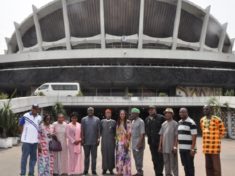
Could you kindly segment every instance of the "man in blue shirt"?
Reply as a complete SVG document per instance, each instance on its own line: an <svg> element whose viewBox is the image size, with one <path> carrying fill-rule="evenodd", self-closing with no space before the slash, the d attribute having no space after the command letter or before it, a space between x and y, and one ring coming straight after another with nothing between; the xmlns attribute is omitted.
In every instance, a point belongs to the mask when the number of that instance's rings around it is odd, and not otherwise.
<svg viewBox="0 0 235 176"><path fill-rule="evenodd" d="M21 171L20 175L23 176L27 175L26 174L26 167L28 158L30 155L29 166L29 170L28 175L30 176L34 176L34 170L37 159L37 154L38 138L39 126L41 122L42 119L40 115L38 114L39 110L39 106L36 104L34 104L30 112L24 114L20 119L19 124L21 128L23 128L22 134L21 136L22 148L21 167Z"/></svg>

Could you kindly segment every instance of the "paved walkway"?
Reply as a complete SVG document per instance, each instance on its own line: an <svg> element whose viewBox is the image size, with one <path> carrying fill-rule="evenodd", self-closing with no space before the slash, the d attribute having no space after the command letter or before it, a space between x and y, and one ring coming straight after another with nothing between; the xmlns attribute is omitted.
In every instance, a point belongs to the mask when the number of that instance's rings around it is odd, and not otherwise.
<svg viewBox="0 0 235 176"><path fill-rule="evenodd" d="M17 176L19 173L19 167L21 150L20 146L5 150L0 150L0 175L3 176ZM224 139L222 145L222 150L221 158L222 164L223 176L234 176L235 168L235 141ZM201 137L200 139L199 137L197 147L198 145L198 153L195 158L196 176L205 176L204 157L201 151ZM146 146L144 161L144 171L146 176L154 176L153 168L149 149ZM98 156L98 162L97 167L98 175L101 175L101 155L99 151ZM179 176L184 176L183 171L180 160L179 162L179 168L180 172ZM135 173L134 166L134 161L132 166L133 170L133 173Z"/></svg>

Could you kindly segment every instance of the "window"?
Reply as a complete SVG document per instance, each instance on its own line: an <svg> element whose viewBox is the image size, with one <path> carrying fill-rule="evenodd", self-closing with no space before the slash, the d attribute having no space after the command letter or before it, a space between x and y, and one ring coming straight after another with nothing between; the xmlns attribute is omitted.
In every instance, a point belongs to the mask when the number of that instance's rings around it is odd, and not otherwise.
<svg viewBox="0 0 235 176"><path fill-rule="evenodd" d="M51 85L52 89L55 90L63 90L63 85Z"/></svg>
<svg viewBox="0 0 235 176"><path fill-rule="evenodd" d="M78 90L77 85L51 85L52 89L55 90L66 90L64 91L68 90L70 91L73 90Z"/></svg>
<svg viewBox="0 0 235 176"><path fill-rule="evenodd" d="M64 86L64 90L77 90L77 85L64 85L63 88Z"/></svg>
<svg viewBox="0 0 235 176"><path fill-rule="evenodd" d="M49 85L43 85L38 89L40 90L44 90L49 88Z"/></svg>

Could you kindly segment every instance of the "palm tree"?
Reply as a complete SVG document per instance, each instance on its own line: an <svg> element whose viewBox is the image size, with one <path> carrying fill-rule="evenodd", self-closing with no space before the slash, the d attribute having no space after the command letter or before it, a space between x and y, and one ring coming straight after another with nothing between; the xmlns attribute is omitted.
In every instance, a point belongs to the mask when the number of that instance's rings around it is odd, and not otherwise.
<svg viewBox="0 0 235 176"><path fill-rule="evenodd" d="M213 114L217 116L221 116L222 110L221 108L222 106L218 99L216 97L212 97L208 100L207 105L211 106Z"/></svg>
<svg viewBox="0 0 235 176"><path fill-rule="evenodd" d="M216 97L212 97L208 100L207 105L211 106L213 114L222 118L226 117L228 112L232 111L231 110L231 109L228 102L226 102L223 104L222 105Z"/></svg>

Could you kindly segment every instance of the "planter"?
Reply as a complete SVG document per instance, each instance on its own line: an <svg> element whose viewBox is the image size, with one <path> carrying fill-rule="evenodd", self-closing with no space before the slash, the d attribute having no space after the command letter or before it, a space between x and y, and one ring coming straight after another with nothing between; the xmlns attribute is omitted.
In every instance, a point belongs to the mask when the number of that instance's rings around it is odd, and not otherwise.
<svg viewBox="0 0 235 176"><path fill-rule="evenodd" d="M13 144L13 146L15 146L19 144L19 142L20 138L18 137L14 137L12 138Z"/></svg>
<svg viewBox="0 0 235 176"><path fill-rule="evenodd" d="M14 147L13 146L13 137L8 137L7 140L8 138L7 145L8 143L8 148Z"/></svg>
<svg viewBox="0 0 235 176"><path fill-rule="evenodd" d="M13 146L13 139L11 138L0 138L0 148L6 148L4 149L9 148Z"/></svg>

